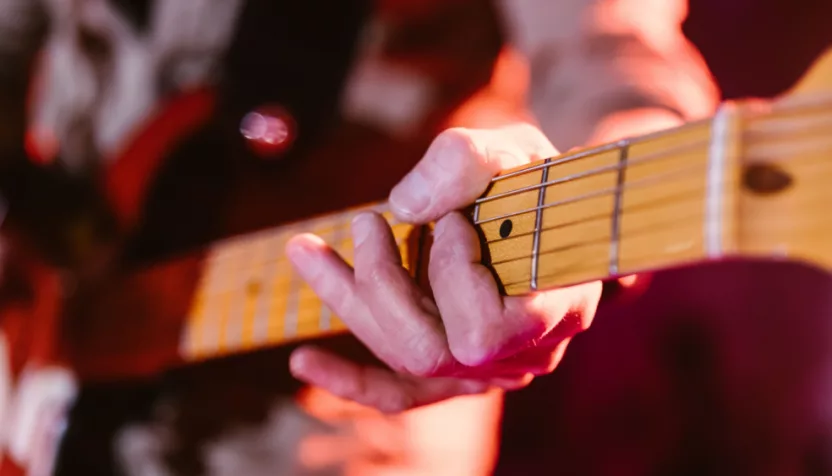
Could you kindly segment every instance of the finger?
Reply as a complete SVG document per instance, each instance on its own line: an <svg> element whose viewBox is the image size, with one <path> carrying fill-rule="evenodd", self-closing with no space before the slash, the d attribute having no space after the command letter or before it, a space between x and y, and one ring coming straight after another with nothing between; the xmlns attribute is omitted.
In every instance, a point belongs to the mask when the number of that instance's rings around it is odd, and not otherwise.
<svg viewBox="0 0 832 476"><path fill-rule="evenodd" d="M531 374L537 376L545 375L554 371L557 367L562 359L571 338L567 338L562 340L552 347L548 345L529 349L501 361L496 364L504 373L512 372L516 374Z"/></svg>
<svg viewBox="0 0 832 476"><path fill-rule="evenodd" d="M445 378L434 378L426 379L397 374L380 368L359 365L317 348L303 347L294 351L290 358L290 369L295 377L311 385L320 387L337 396L376 408L383 412L394 413L429 404L457 396L483 393L490 387L486 382Z"/></svg>
<svg viewBox="0 0 832 476"><path fill-rule="evenodd" d="M566 320L561 320L561 322L535 346L523 351L492 363L484 367L474 368L465 367L457 370L452 376L460 378L485 379L502 378L515 380L521 376L530 374L536 376L548 374L555 370L562 358L574 333L573 326Z"/></svg>
<svg viewBox="0 0 832 476"><path fill-rule="evenodd" d="M497 378L489 380L489 384L507 391L516 390L526 387L534 380L534 375L530 373L526 373L519 376L510 378Z"/></svg>
<svg viewBox="0 0 832 476"><path fill-rule="evenodd" d="M386 338L386 345L397 350L386 363L395 370L418 376L431 376L451 367L455 362L450 353L435 303L418 288L415 282L402 266L401 257L388 224L381 216L371 213L362 213L353 220L354 263L357 294L369 309Z"/></svg>
<svg viewBox="0 0 832 476"><path fill-rule="evenodd" d="M554 328L547 331L546 335L540 340L532 340L524 342L520 348L513 350L516 352L535 347L540 346L542 341L551 347L562 340L569 338L589 328L594 317L604 287L600 281L596 281L579 285L537 292L526 296L513 296L504 298L504 311L506 315L522 320L528 319L535 320L542 319L546 316L550 316L546 323L554 323Z"/></svg>
<svg viewBox="0 0 832 476"><path fill-rule="evenodd" d="M318 237L310 234L303 234L292 238L286 245L286 254L300 276L306 281L316 294L349 328L354 335L383 360L390 354L384 345L384 334L372 318L369 310L358 296L353 271L350 266Z"/></svg>
<svg viewBox="0 0 832 476"><path fill-rule="evenodd" d="M473 227L458 213L452 213L437 222L429 266L431 285L444 322L450 349L456 360L470 367L477 367L506 357L537 343L567 316L565 336L570 336L588 327L601 293L601 282L537 293L519 297L501 298L492 273L481 263L480 243Z"/></svg>
<svg viewBox="0 0 832 476"><path fill-rule="evenodd" d="M557 151L538 129L528 124L517 124L498 129L479 130L458 128L448 129L436 138L421 161L414 168L392 191L389 200L392 211L399 220L414 223L426 223L435 220L451 211L460 209L468 205L484 193L492 178L501 171L556 155Z"/></svg>
<svg viewBox="0 0 832 476"><path fill-rule="evenodd" d="M489 270L481 264L480 244L473 228L459 213L452 213L437 222L429 266L429 276L436 301L442 316L452 354L460 362L470 367L477 367L500 359L509 348L519 348L527 342L540 338L556 325L557 317L544 316L544 320L524 319L516 313L506 314L495 280Z"/></svg>

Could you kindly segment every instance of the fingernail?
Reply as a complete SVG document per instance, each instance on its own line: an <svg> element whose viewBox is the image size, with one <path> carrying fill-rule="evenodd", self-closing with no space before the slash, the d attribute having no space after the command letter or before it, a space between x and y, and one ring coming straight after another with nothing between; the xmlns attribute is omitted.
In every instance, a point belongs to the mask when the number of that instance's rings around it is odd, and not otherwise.
<svg viewBox="0 0 832 476"><path fill-rule="evenodd" d="M354 248L360 246L370 234L372 217L367 213L361 213L352 220L351 229Z"/></svg>
<svg viewBox="0 0 832 476"><path fill-rule="evenodd" d="M320 263L315 258L311 250L306 247L303 243L295 242L290 242L287 246L285 251L288 258L298 270L298 272L308 279L316 274Z"/></svg>
<svg viewBox="0 0 832 476"><path fill-rule="evenodd" d="M303 376L306 365L305 359L302 353L296 351L290 355L289 365L291 374L296 377Z"/></svg>
<svg viewBox="0 0 832 476"><path fill-rule="evenodd" d="M416 216L424 212L430 204L432 194L431 191L430 183L420 170L417 168L409 174L397 185L393 189L390 195L389 201L390 205L398 215L411 218Z"/></svg>
<svg viewBox="0 0 832 476"><path fill-rule="evenodd" d="M446 226L447 219L444 217L436 221L434 225L433 232L434 240L439 239L443 234L445 230Z"/></svg>

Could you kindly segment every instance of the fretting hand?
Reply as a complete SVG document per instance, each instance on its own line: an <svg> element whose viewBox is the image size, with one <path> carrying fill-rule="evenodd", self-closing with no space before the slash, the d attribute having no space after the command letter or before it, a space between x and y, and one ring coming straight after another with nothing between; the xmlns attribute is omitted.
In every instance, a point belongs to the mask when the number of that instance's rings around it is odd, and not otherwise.
<svg viewBox="0 0 832 476"><path fill-rule="evenodd" d="M294 376L338 395L391 413L462 395L483 392L493 386L509 389L524 387L536 376L553 371L571 338L591 324L601 292L601 282L513 297L500 296L494 277L481 262L481 246L473 226L457 211L470 204L484 192L492 178L503 170L556 155L556 150L539 130L527 124L489 130L450 129L439 136L416 167L393 189L389 201L395 216L402 221L419 225L436 221L428 275L435 300L426 297L403 266L389 226L380 216L369 213L361 214L353 221L354 269L313 234L296 236L287 246L287 254L302 277L363 343L393 370L362 366L314 347L302 347L293 353L290 364Z"/></svg>

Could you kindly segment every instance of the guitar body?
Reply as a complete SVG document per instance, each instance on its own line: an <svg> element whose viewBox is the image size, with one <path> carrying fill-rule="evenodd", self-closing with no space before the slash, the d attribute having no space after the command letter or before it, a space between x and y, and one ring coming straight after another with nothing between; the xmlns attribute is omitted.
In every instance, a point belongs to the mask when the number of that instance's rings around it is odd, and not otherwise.
<svg viewBox="0 0 832 476"><path fill-rule="evenodd" d="M256 421L264 416L256 410L268 406L258 395L236 396L228 387L239 381L239 388L260 388L269 396L294 393L298 388L284 367L290 347L266 348L219 359L202 359L196 365L184 355L182 344L209 250L200 246L228 235L237 235L383 199L392 185L412 166L439 127L427 128L424 133L407 141L394 140L371 129L343 123L328 131L319 146L305 146L300 153L271 161L235 160L232 164L202 160L215 149L224 128L214 120L215 105L207 105L203 115L186 119L180 126L189 133L184 141L173 134L161 141L161 147L175 152L159 161L128 150L125 155L139 162L117 162L104 188L114 193L138 173L149 178L150 198L139 189L134 195L115 199L124 228L132 232L122 267L89 286L72 287L35 258L29 269L45 270L25 276L39 298L30 300L25 309L43 329L54 329L60 338L46 332L36 360L59 368L71 368L73 376L94 389L101 388L103 397L84 401L88 405L108 401L108 388L132 384L155 397L168 391L188 400L207 394L224 395L244 410L236 419ZM803 188L794 187L785 193L767 195L751 194L737 197L738 208L747 212L737 215L737 249L750 256L770 257L788 241L795 258L830 267L832 256L817 241L817 235L794 235L772 239L760 217L783 216L785 227L799 219L800 204L819 197ZM220 397L190 414L185 412L183 425L204 422L207 435L220 430L224 416L213 421L199 410L214 416L234 404ZM832 60L827 56L796 91L802 94L822 94L832 86ZM195 173L185 189L177 187L164 177L199 168L204 163L205 174ZM794 182L812 181L820 172L785 166L787 174ZM788 117L795 126L829 117L828 109L815 115ZM68 402L69 386L56 377L56 401ZM825 152L800 154L801 160L816 161L829 155ZM170 206L180 200L202 213L189 217L188 210ZM360 346L346 336L340 348L360 352ZM157 117L163 123L168 114L176 115L176 103ZM245 144L223 144L235 156ZM150 405L145 405L136 419L149 419ZM354 175L362 180L343 180ZM23 365L14 371L22 376ZM218 172L224 180L215 182ZM194 223L206 225L196 230Z"/></svg>
<svg viewBox="0 0 832 476"><path fill-rule="evenodd" d="M355 52L352 43L364 18L346 4L365 6L363 1L328 7L332 21L315 20L329 35L310 29L291 30L295 43L308 46L323 42L330 54L312 55L299 76L314 76L314 80L300 85L284 61L310 52L298 50L268 21L320 13L313 2L278 2L249 0L228 60L234 72L223 88L189 91L162 104L142 125L100 180L125 238L116 267L90 279L77 279L45 264L33 250L15 261L22 274L9 293L25 289L23 296L0 310L0 322L9 341L0 354L10 351L10 370L0 385L11 390L7 400L19 401L9 411L48 415L47 422L34 429L32 420L4 437L19 441L17 453L0 446L0 476L24 474L38 462L50 462L55 434L80 388L84 387L82 407L101 390L112 413L98 407L102 427L122 417L116 396L107 389L124 385L152 403L165 396L181 394L182 387L217 395L210 405L219 426L248 417L221 413L232 406L225 398L265 383L264 395L291 399L301 386L285 370L289 348L268 348L269 360L251 355L238 356L246 362L219 361L187 368L180 349L193 296L204 268L205 248L213 241L385 198L393 184L410 169L455 107L487 84L501 41L491 6L482 1L444 3L420 13L412 23L400 22L384 59L394 64L418 63L423 56L433 61L416 67L417 74L431 76L439 101L417 130L403 136L344 118L335 111L344 75ZM289 110L300 123L297 139L285 154L259 156L241 135L239 119L247 112L276 105ZM46 380L45 400L27 405L18 392ZM83 428L91 433L82 439L88 447L110 445L96 437L113 438L113 431ZM477 19L461 41L453 40L460 31L447 20L461 17ZM440 26L429 40L413 36L411 31L430 27L438 11ZM348 335L333 344L358 356L364 350ZM408 15L419 12L397 11L396 2L381 2L385 15ZM95 473L111 463L102 457L85 474ZM250 52L263 50L267 44L268 61ZM238 392L222 381L236 377ZM272 401L249 405L264 409ZM47 377L27 378L31 373Z"/></svg>

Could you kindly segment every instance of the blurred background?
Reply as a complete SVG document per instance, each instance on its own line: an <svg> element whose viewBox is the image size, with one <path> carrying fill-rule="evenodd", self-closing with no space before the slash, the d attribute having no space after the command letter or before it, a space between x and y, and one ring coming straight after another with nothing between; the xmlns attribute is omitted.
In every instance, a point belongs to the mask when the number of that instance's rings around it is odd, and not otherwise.
<svg viewBox="0 0 832 476"><path fill-rule="evenodd" d="M602 134L608 116L659 105L684 120L710 115L717 100L778 96L794 84L832 40L830 0L693 0L687 1L491 0L0 0L0 147L4 155L2 186L11 205L8 222L32 225L53 255L104 267L116 248L123 268L155 262L217 240L385 198L391 187L416 163L437 133L450 126L489 127L519 120L535 121L561 151L617 136ZM180 281L158 279L160 290L117 278L93 288L68 320L29 317L53 290L30 246L11 232L5 242L2 322L9 374L0 407L21 389L28 362L51 362L57 348L91 377L73 380L56 373L42 383L67 398L47 422L27 422L45 435L22 451L12 440L36 441L7 410L1 474L116 475L280 475L773 474L832 475L832 281L817 270L785 263L717 263L658 273L625 290L609 285L592 329L575 338L558 370L521 391L457 400L389 417L299 384L287 371L291 346L263 349L172 369L159 364L180 339L178 326L158 319L136 324L140 310L171 307ZM536 31L556 43L544 53L529 57L530 32L512 32L511 4L535 19ZM649 38L676 29L680 48L650 49ZM327 339L327 344L353 356L363 352L348 336ZM592 37L593 27L615 21L633 28ZM650 93L593 95L592 86ZM618 58L629 61L621 68L581 67L582 61L614 64ZM109 303L107 314L89 307L102 300ZM112 230L121 226L131 232L117 240ZM96 224L83 229L79 216Z"/></svg>

